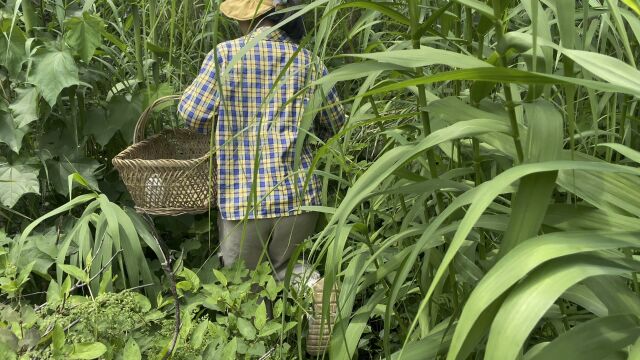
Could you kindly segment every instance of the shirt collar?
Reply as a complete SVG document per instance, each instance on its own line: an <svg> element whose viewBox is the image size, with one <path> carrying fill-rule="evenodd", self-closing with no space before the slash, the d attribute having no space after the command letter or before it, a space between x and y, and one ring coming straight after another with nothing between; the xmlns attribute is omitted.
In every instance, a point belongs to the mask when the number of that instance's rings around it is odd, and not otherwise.
<svg viewBox="0 0 640 360"><path fill-rule="evenodd" d="M264 40L270 41L281 42L290 42L292 41L289 37L284 31L280 29L274 29L273 31L271 26L260 26L255 29L247 35L247 41L253 38L262 32L269 31Z"/></svg>

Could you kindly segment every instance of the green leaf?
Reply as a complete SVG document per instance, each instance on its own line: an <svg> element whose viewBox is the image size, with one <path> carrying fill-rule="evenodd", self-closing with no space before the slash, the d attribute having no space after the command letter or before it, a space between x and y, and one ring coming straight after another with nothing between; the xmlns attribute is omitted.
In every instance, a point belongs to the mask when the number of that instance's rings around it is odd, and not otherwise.
<svg viewBox="0 0 640 360"><path fill-rule="evenodd" d="M260 337L265 337L276 333L282 330L282 324L278 322L270 321L272 322L267 322L267 323L260 331L258 335Z"/></svg>
<svg viewBox="0 0 640 360"><path fill-rule="evenodd" d="M81 269L73 265L63 264L59 265L62 269L62 270L85 284L89 282L89 275L86 273Z"/></svg>
<svg viewBox="0 0 640 360"><path fill-rule="evenodd" d="M16 99L9 107L12 111L15 123L17 128L23 127L38 119L38 103L39 97L37 89L33 86L28 88L17 88L15 90L18 95Z"/></svg>
<svg viewBox="0 0 640 360"><path fill-rule="evenodd" d="M248 340L254 340L256 337L256 329L251 323L251 322L243 318L238 318L237 321L238 330L243 337Z"/></svg>
<svg viewBox="0 0 640 360"><path fill-rule="evenodd" d="M203 320L197 325L192 334L191 339L191 343L194 347L195 348L200 348L203 342L205 334L206 334L208 329L211 322L207 320Z"/></svg>
<svg viewBox="0 0 640 360"><path fill-rule="evenodd" d="M228 285L228 281L226 276L220 271L216 269L213 269L213 272L215 276L220 282L223 286L227 286Z"/></svg>
<svg viewBox="0 0 640 360"><path fill-rule="evenodd" d="M62 354L65 342L65 336L64 332L62 328L59 324L55 324L55 325L52 332L52 334L53 356Z"/></svg>
<svg viewBox="0 0 640 360"><path fill-rule="evenodd" d="M494 19L494 12L492 8L485 3L477 0L454 0L457 2L463 5L471 8L477 11L483 15L490 19Z"/></svg>
<svg viewBox="0 0 640 360"><path fill-rule="evenodd" d="M259 331L265 326L267 319L266 304L263 300L258 306L256 310L254 321L255 328Z"/></svg>
<svg viewBox="0 0 640 360"><path fill-rule="evenodd" d="M106 113L103 109L96 109L89 112L88 120L85 127L84 132L87 135L93 135L100 145L105 146L119 130L127 143L133 139L133 132L137 121L143 110L143 95L137 94L129 100L124 95L114 95L107 105L107 109Z"/></svg>
<svg viewBox="0 0 640 360"><path fill-rule="evenodd" d="M545 346L528 360L567 359L594 360L607 359L609 355L631 344L640 337L640 321L636 316L624 314L597 318L578 325ZM631 353L629 359L637 360L637 345L635 345Z"/></svg>
<svg viewBox="0 0 640 360"><path fill-rule="evenodd" d="M23 64L29 59L25 49L26 36L22 30L17 26L12 26L12 21L6 17L0 24L2 34L0 36L0 66L6 67L9 73L10 77L14 79L18 77L21 73ZM9 33L11 33L11 37L8 38Z"/></svg>
<svg viewBox="0 0 640 360"><path fill-rule="evenodd" d="M1 204L10 208L14 206L17 202L24 194L31 193L39 194L38 170L32 168L27 166L19 165L12 166L4 164L6 165L0 165L0 202Z"/></svg>
<svg viewBox="0 0 640 360"><path fill-rule="evenodd" d="M46 162L48 172L49 180L56 192L64 196L69 196L69 184L68 182L69 176L75 173L79 173L87 182L90 187L94 189L98 189L98 182L95 174L100 166L100 163L93 159L85 158L70 158L72 159L50 160Z"/></svg>
<svg viewBox="0 0 640 360"><path fill-rule="evenodd" d="M489 311L492 304L497 301L510 287L514 285L533 269L550 260L573 254L606 249L636 246L634 242L638 232L608 232L586 231L584 232L561 232L549 234L525 241L506 254L485 276L478 284L468 299L460 317L453 336L451 348L449 350L448 359L457 359L464 358L466 354L460 352L462 348L469 349L465 344L469 341L468 336L477 321L482 318L482 314Z"/></svg>
<svg viewBox="0 0 640 360"><path fill-rule="evenodd" d="M86 343L74 344L72 351L69 355L69 359L94 359L98 358L105 353L107 349L105 345L99 342L92 343Z"/></svg>
<svg viewBox="0 0 640 360"><path fill-rule="evenodd" d="M80 84L77 68L72 55L66 50L50 49L45 52L34 59L35 66L29 78L29 82L37 86L45 100L52 106L56 104L58 96L64 88Z"/></svg>
<svg viewBox="0 0 640 360"><path fill-rule="evenodd" d="M105 27L103 20L96 15L91 15L85 11L80 18L79 16L68 18L65 22L66 30L65 35L65 39L67 43L76 53L80 55L81 59L88 63L94 55L95 51L102 43L102 33Z"/></svg>
<svg viewBox="0 0 640 360"><path fill-rule="evenodd" d="M236 353L238 345L237 337L236 339L235 337L225 345L222 351L220 358L222 360L235 360L236 358Z"/></svg>
<svg viewBox="0 0 640 360"><path fill-rule="evenodd" d="M640 2L637 0L622 0L622 2L626 4L628 6L634 11L635 11L638 16L640 16Z"/></svg>
<svg viewBox="0 0 640 360"><path fill-rule="evenodd" d="M126 360L141 360L142 358L140 349L137 343L133 338L129 338L129 339L125 345L123 352L123 359Z"/></svg>
<svg viewBox="0 0 640 360"><path fill-rule="evenodd" d="M22 146L22 141L25 135L28 131L28 127L23 127L21 128L16 125L16 123L10 114L2 111L0 111L0 143L4 143L8 145L15 154L19 152Z"/></svg>
<svg viewBox="0 0 640 360"><path fill-rule="evenodd" d="M418 49L398 50L381 52L377 53L361 54L349 54L344 56L370 59L383 63L397 65L408 68L422 67L437 64L445 65L456 68L469 68L492 67L492 65L475 57L450 51L426 47Z"/></svg>
<svg viewBox="0 0 640 360"><path fill-rule="evenodd" d="M179 275L181 277L185 278L190 285L188 289L185 290L190 290L194 292L198 291L200 287L200 280L196 273L186 268L183 268Z"/></svg>
<svg viewBox="0 0 640 360"><path fill-rule="evenodd" d="M491 326L485 356L490 359L517 359L523 345L532 330L549 308L561 294L575 284L587 278L602 275L621 275L625 273L630 273L633 268L637 270L638 264L617 259L611 259L589 254L581 254L559 259L543 266L516 286L509 294L500 308ZM509 341L504 341L504 334L509 334Z"/></svg>

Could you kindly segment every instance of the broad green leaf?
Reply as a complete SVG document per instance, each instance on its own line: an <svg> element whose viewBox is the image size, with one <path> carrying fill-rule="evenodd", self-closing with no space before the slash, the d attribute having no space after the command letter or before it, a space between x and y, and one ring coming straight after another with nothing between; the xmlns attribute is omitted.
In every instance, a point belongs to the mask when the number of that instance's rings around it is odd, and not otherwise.
<svg viewBox="0 0 640 360"><path fill-rule="evenodd" d="M190 285L188 290L190 290L194 292L198 291L200 287L200 280L196 273L195 274L192 270L185 268L183 268L179 275L181 277L185 279Z"/></svg>
<svg viewBox="0 0 640 360"><path fill-rule="evenodd" d="M128 360L141 360L142 358L140 349L137 343L133 338L129 338L129 339L126 343L123 352L123 359Z"/></svg>
<svg viewBox="0 0 640 360"><path fill-rule="evenodd" d="M4 164L6 165L0 165L0 204L12 208L22 196L28 193L32 193L39 194L39 188L38 173L39 171L28 166L18 165L13 166Z"/></svg>
<svg viewBox="0 0 640 360"><path fill-rule="evenodd" d="M263 300L258 306L255 315L254 322L255 328L259 331L265 326L267 319L266 304Z"/></svg>
<svg viewBox="0 0 640 360"><path fill-rule="evenodd" d="M503 238L500 252L501 256L521 242L538 234L551 200L551 196L556 186L557 171L531 174L521 179L516 195L512 202L510 222ZM563 117L550 103L543 101L533 102L525 105L526 118L529 125L526 142L524 146L525 161L531 163L543 161L559 160L563 145Z"/></svg>
<svg viewBox="0 0 640 360"><path fill-rule="evenodd" d="M224 347L220 356L220 360L235 360L236 358L236 353L238 345L238 341L235 337L227 343Z"/></svg>
<svg viewBox="0 0 640 360"><path fill-rule="evenodd" d="M81 17L77 16L69 18L64 22L67 29L65 33L65 39L70 48L80 55L81 59L88 63L94 55L95 51L102 43L102 38L101 34L105 28L105 24L100 17L84 12Z"/></svg>
<svg viewBox="0 0 640 360"><path fill-rule="evenodd" d="M127 143L133 139L133 132L137 121L143 110L143 95L136 93L129 101L126 96L121 95L113 96L111 100L107 105L107 111L100 109L96 109L90 112L84 131L85 134L94 136L96 140L100 145L105 146L119 130Z"/></svg>
<svg viewBox="0 0 640 360"><path fill-rule="evenodd" d="M34 68L29 78L30 82L37 86L45 100L52 106L56 104L58 96L63 89L80 83L78 75L78 69L71 54L66 50L50 49L45 52L34 59Z"/></svg>
<svg viewBox="0 0 640 360"><path fill-rule="evenodd" d="M69 355L69 359L94 359L98 358L104 354L107 350L106 346L98 341L93 343L84 343L74 344L71 352Z"/></svg>
<svg viewBox="0 0 640 360"><path fill-rule="evenodd" d="M203 342L205 336L207 332L208 328L211 323L207 320L203 320L197 325L192 334L191 338L191 342L195 348L200 348Z"/></svg>
<svg viewBox="0 0 640 360"><path fill-rule="evenodd" d="M69 188L68 180L69 176L75 173L79 173L87 182L90 187L94 189L98 189L98 182L95 175L100 165L96 160L85 158L80 158L76 159L50 160L46 162L48 172L49 180L57 192L65 197L69 195Z"/></svg>
<svg viewBox="0 0 640 360"><path fill-rule="evenodd" d="M220 271L216 269L214 269L212 270L215 276L222 285L226 287L228 284L228 280L226 276Z"/></svg>
<svg viewBox="0 0 640 360"><path fill-rule="evenodd" d="M18 153L22 147L22 141L24 137L28 131L28 127L18 127L16 123L10 114L2 111L0 111L0 143L4 143L8 145L14 153Z"/></svg>
<svg viewBox="0 0 640 360"><path fill-rule="evenodd" d="M636 316L623 314L625 315L616 315L593 319L584 323L579 324L544 347L528 360L567 359L596 360L605 359L614 352L620 350L633 343L640 337L640 321ZM638 353L632 350L629 359L636 360L638 356L631 356ZM636 344L632 349L637 348Z"/></svg>
<svg viewBox="0 0 640 360"><path fill-rule="evenodd" d="M459 352L467 340L467 335L481 315L512 286L534 269L547 261L569 255L592 251L634 246L634 238L640 234L636 232L606 232L589 231L585 232L561 232L544 235L524 242L505 255L483 278L469 297L464 307L454 334L447 360L464 358L465 354Z"/></svg>
<svg viewBox="0 0 640 360"><path fill-rule="evenodd" d="M256 337L256 329L252 324L251 322L243 318L239 317L237 321L238 330L243 337L248 340L254 340Z"/></svg>
<svg viewBox="0 0 640 360"><path fill-rule="evenodd" d="M17 88L15 90L18 95L16 100L9 106L13 114L17 129L23 127L38 119L38 108L39 96L36 87L30 87L28 88Z"/></svg>
<svg viewBox="0 0 640 360"><path fill-rule="evenodd" d="M640 71L637 69L613 57L602 54L587 51L577 50L572 50L564 49L562 52L592 74L608 82L613 85L620 86L626 88L640 88Z"/></svg>
<svg viewBox="0 0 640 360"><path fill-rule="evenodd" d="M396 50L377 53L361 54L350 54L345 56L369 59L384 63L411 68L422 67L437 64L445 65L456 68L469 68L492 67L492 65L475 57L450 51L426 47L418 49L400 50Z"/></svg>
<svg viewBox="0 0 640 360"><path fill-rule="evenodd" d="M59 324L55 324L52 333L52 340L53 354L54 356L58 355L58 356L62 355L66 339L63 328Z"/></svg>
<svg viewBox="0 0 640 360"><path fill-rule="evenodd" d="M491 326L485 356L489 359L517 359L522 347L530 333L548 309L562 293L575 284L587 278L602 275L621 275L639 267L637 263L591 255L576 255L553 261L536 270L513 289L507 296L500 308ZM504 341L504 334L509 334L509 341Z"/></svg>

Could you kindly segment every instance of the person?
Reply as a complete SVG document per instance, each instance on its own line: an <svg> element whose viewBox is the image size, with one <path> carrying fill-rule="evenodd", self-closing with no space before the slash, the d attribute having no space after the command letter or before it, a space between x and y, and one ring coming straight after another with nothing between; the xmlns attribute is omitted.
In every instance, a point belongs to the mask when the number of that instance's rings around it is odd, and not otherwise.
<svg viewBox="0 0 640 360"><path fill-rule="evenodd" d="M198 75L182 95L178 110L188 126L204 133L213 130L217 165L218 225L220 244L219 253L223 266L229 266L240 259L250 268L255 268L261 261L270 261L276 279L283 280L292 255L300 244L314 234L318 213L304 211L302 207L320 205L321 182L316 174L307 179L314 155L314 147L308 140L298 147L297 141L303 133L301 123L304 112L315 103L310 100L317 95L324 97L325 104L317 112L311 129L315 137L325 141L336 134L345 121L344 111L334 87L326 92L307 86L312 81L327 74L326 66L307 49L300 47L299 42L305 35L302 19L289 19L276 9L279 5L270 0L225 0L219 7L223 15L237 21L243 36L217 45L206 57ZM292 277L302 278L313 289L314 309L322 300L322 280L317 272L311 271L303 264L295 264ZM315 324L310 324L309 335L324 339L319 348L307 349L309 353L318 353L324 350L332 321L323 321L329 328L318 326L317 319ZM314 137L305 133L307 139Z"/></svg>

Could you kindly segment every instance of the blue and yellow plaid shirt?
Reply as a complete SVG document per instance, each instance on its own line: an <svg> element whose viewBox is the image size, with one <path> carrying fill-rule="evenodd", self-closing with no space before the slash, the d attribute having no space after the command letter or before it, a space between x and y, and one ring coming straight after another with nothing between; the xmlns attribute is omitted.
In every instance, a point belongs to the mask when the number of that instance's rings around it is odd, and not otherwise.
<svg viewBox="0 0 640 360"><path fill-rule="evenodd" d="M306 140L299 155L295 152L302 116L314 93L312 88L301 92L310 82L327 73L326 68L307 50L299 47L282 30L260 27L247 36L221 43L206 58L197 77L184 93L178 108L179 114L186 120L186 124L200 132L208 133L215 124L215 139L218 187L218 205L223 219L231 220L269 218L300 214L302 205L319 205L321 184L317 176L313 175L304 188L306 177L312 164L313 148ZM311 129L318 138L325 140L334 135L344 122L344 112L334 89L330 89L325 96L325 104L318 113ZM269 32L265 37L246 49L244 54L231 65L232 60L250 40L263 31Z"/></svg>

